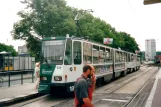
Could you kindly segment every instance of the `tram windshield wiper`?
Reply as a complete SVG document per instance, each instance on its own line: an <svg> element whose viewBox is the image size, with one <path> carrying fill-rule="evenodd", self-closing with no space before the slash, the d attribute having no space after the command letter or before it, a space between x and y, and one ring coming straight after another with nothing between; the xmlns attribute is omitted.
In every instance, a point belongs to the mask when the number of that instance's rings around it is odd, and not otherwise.
<svg viewBox="0 0 161 107"><path fill-rule="evenodd" d="M46 58L44 58L45 61L48 67L50 67L50 66Z"/></svg>
<svg viewBox="0 0 161 107"><path fill-rule="evenodd" d="M48 67L50 67L50 64L49 64L47 59L42 55L41 56L41 60L42 58L41 63L43 63L45 61Z"/></svg>

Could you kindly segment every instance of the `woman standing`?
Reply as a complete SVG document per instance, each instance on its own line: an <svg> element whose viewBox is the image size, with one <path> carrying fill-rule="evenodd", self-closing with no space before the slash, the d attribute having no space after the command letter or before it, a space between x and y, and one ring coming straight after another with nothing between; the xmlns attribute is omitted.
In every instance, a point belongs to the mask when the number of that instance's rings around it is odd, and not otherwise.
<svg viewBox="0 0 161 107"><path fill-rule="evenodd" d="M35 89L38 89L39 84L40 80L40 62L37 62L35 65L35 71L34 75L36 80Z"/></svg>

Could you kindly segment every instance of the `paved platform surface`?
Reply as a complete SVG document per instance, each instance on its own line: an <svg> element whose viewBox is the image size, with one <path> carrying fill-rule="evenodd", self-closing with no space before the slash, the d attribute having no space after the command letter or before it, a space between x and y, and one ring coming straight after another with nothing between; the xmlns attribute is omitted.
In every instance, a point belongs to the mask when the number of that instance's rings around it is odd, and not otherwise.
<svg viewBox="0 0 161 107"><path fill-rule="evenodd" d="M17 101L21 101L19 100L24 99L30 97L35 96L39 93L38 92L35 88L34 90L34 86L35 84L33 83L26 83L22 85L16 85L9 87L0 87L0 106L4 105L8 103L11 103Z"/></svg>
<svg viewBox="0 0 161 107"><path fill-rule="evenodd" d="M22 99L29 98L27 97L37 96L38 94L37 90L34 89L34 85L36 84L33 83L26 83L22 85L17 85L9 87L0 87L0 106L2 106L8 103L12 104L11 103L16 101L17 101L17 102L21 100ZM161 107L161 99L160 101L161 97L161 69L160 69L155 78L155 81L153 85L151 86L153 87L151 91L147 101L146 102L145 107Z"/></svg>
<svg viewBox="0 0 161 107"><path fill-rule="evenodd" d="M157 75L156 75L154 84L149 96L147 101L145 107L161 107L161 67L160 69Z"/></svg>

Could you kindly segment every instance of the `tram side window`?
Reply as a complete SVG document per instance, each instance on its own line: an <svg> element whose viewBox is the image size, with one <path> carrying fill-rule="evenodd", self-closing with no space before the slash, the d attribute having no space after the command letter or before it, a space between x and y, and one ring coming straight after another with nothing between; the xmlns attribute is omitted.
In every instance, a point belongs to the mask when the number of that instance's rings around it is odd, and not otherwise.
<svg viewBox="0 0 161 107"><path fill-rule="evenodd" d="M126 62L126 53L123 53L124 57L123 61Z"/></svg>
<svg viewBox="0 0 161 107"><path fill-rule="evenodd" d="M100 63L105 63L105 48L104 47L100 47Z"/></svg>
<svg viewBox="0 0 161 107"><path fill-rule="evenodd" d="M134 56L135 55L131 54L131 61L134 61Z"/></svg>
<svg viewBox="0 0 161 107"><path fill-rule="evenodd" d="M121 54L122 53L118 52L118 62L122 61L121 60L120 57L121 59Z"/></svg>
<svg viewBox="0 0 161 107"><path fill-rule="evenodd" d="M138 55L137 57L137 61L140 61L140 57Z"/></svg>
<svg viewBox="0 0 161 107"><path fill-rule="evenodd" d="M136 58L135 57L137 56L133 55L133 60L134 62Z"/></svg>
<svg viewBox="0 0 161 107"><path fill-rule="evenodd" d="M110 59L111 63L113 59L113 51L114 50L110 49Z"/></svg>
<svg viewBox="0 0 161 107"><path fill-rule="evenodd" d="M72 63L72 41L68 39L66 43L66 49L64 59L64 64L67 65L71 65Z"/></svg>
<svg viewBox="0 0 161 107"><path fill-rule="evenodd" d="M121 52L121 62L124 62L124 54L125 53Z"/></svg>
<svg viewBox="0 0 161 107"><path fill-rule="evenodd" d="M115 53L115 61L118 62L119 62L119 52L117 50Z"/></svg>
<svg viewBox="0 0 161 107"><path fill-rule="evenodd" d="M84 41L83 46L83 62L86 63L92 63L92 45L89 43L85 43Z"/></svg>
<svg viewBox="0 0 161 107"><path fill-rule="evenodd" d="M123 56L122 58L122 52L119 52L119 55L120 59L119 57L120 60L118 61L122 62L123 60L122 61Z"/></svg>
<svg viewBox="0 0 161 107"><path fill-rule="evenodd" d="M99 62L99 57L100 59L99 52L99 46L93 45L93 50L92 48L93 52L93 62L94 64L98 64Z"/></svg>
<svg viewBox="0 0 161 107"><path fill-rule="evenodd" d="M106 56L106 63L111 61L110 49L107 49L107 47L105 52Z"/></svg>
<svg viewBox="0 0 161 107"><path fill-rule="evenodd" d="M128 54L126 52L126 62L128 62Z"/></svg>
<svg viewBox="0 0 161 107"><path fill-rule="evenodd" d="M127 62L128 62L132 61L130 59L130 54L128 54L128 58Z"/></svg>
<svg viewBox="0 0 161 107"><path fill-rule="evenodd" d="M120 57L122 63L124 60L124 54L125 53L121 52L121 59Z"/></svg>
<svg viewBox="0 0 161 107"><path fill-rule="evenodd" d="M74 41L73 45L74 49L73 48L74 58L74 64L81 64L82 60L81 61L82 57L81 54L82 56L81 51L81 42L77 41Z"/></svg>
<svg viewBox="0 0 161 107"><path fill-rule="evenodd" d="M134 55L134 61L137 61L137 57L138 56Z"/></svg>

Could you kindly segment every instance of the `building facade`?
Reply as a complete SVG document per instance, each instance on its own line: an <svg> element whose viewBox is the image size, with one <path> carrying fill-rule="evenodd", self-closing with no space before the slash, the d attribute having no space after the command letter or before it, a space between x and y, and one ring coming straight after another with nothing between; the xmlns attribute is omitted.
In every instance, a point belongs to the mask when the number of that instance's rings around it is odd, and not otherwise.
<svg viewBox="0 0 161 107"><path fill-rule="evenodd" d="M146 40L145 41L145 57L146 61L150 61L155 59L156 53L156 43L155 39L148 39Z"/></svg>

